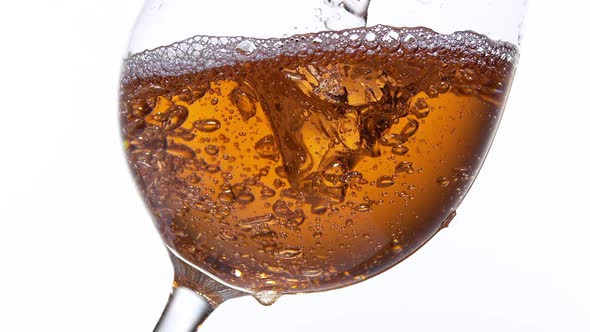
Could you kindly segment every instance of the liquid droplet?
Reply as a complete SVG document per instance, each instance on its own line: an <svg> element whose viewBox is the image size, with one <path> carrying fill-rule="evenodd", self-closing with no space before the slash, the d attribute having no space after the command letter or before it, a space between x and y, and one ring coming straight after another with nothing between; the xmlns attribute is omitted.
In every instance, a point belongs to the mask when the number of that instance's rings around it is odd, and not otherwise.
<svg viewBox="0 0 590 332"><path fill-rule="evenodd" d="M269 290L265 291L260 291L253 294L254 298L261 304L265 306L269 306L273 304L280 298L280 294L275 291Z"/></svg>
<svg viewBox="0 0 590 332"><path fill-rule="evenodd" d="M441 229L443 229L449 227L449 226L452 221L456 216L457 215L456 211L452 211L443 222L441 225Z"/></svg>
<svg viewBox="0 0 590 332"><path fill-rule="evenodd" d="M214 119L207 119L203 120L199 120L194 122L193 125L194 128L199 131L208 133L213 132L221 128L221 124L218 120Z"/></svg>

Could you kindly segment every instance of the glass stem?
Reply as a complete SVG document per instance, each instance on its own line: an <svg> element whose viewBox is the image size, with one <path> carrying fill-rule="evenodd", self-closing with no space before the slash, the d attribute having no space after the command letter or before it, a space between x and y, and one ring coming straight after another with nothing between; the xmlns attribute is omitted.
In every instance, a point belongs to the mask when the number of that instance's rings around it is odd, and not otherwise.
<svg viewBox="0 0 590 332"><path fill-rule="evenodd" d="M216 280L202 272L198 268L182 258L178 254L169 248L169 252L175 275L172 292L160 319L153 332L193 332L197 331L207 318L219 305L227 300L237 297L247 295L246 292L233 288Z"/></svg>
<svg viewBox="0 0 590 332"><path fill-rule="evenodd" d="M197 331L206 319L212 312L214 308L205 297L190 289L183 287L174 287L161 317L153 332L193 332Z"/></svg>

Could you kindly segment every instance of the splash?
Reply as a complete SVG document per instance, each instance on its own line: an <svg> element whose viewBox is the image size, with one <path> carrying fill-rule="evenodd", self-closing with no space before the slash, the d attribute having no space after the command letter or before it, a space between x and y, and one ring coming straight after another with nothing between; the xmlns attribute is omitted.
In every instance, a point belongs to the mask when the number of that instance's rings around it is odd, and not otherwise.
<svg viewBox="0 0 590 332"><path fill-rule="evenodd" d="M329 7L321 12L320 19L323 21L327 29L335 31L350 28L363 27L367 27L368 9L371 0L324 0L324 3Z"/></svg>

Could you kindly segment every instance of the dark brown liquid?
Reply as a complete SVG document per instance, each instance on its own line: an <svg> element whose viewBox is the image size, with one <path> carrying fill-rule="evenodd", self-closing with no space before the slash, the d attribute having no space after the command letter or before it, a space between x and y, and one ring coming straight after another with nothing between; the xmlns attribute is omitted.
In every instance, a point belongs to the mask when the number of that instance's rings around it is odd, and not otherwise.
<svg viewBox="0 0 590 332"><path fill-rule="evenodd" d="M493 42L475 33L438 34L426 29L398 29L380 26L373 28L269 40L200 37L133 56L126 61L123 77L121 113L124 138L130 166L166 244L187 260L232 285L253 291L271 290L281 293L326 290L361 281L389 268L412 253L449 222L480 167L495 133L510 83L517 54L513 45Z"/></svg>

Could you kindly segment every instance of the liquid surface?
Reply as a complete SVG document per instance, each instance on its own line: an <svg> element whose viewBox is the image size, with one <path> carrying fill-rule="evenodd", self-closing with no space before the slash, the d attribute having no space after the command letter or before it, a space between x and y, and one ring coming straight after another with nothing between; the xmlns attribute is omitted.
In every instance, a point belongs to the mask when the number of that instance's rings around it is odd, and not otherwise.
<svg viewBox="0 0 590 332"><path fill-rule="evenodd" d="M470 31L443 36L427 29L400 29L378 26L351 30L268 40L199 36L172 45L134 55L125 61L121 91L121 119L128 159L140 189L166 244L183 258L229 284L260 294L291 293L331 289L362 281L398 263L420 247L440 229L447 226L481 166L499 122L517 56L516 48L510 44L493 42Z"/></svg>

